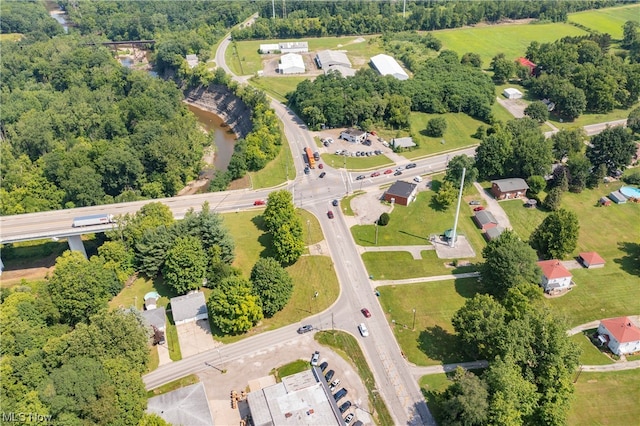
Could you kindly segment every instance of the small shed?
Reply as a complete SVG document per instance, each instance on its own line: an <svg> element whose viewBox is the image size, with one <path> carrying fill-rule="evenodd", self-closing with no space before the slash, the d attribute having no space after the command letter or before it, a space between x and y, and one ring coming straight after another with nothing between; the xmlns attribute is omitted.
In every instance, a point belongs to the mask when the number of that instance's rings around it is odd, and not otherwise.
<svg viewBox="0 0 640 426"><path fill-rule="evenodd" d="M476 212L474 216L474 220L479 228L485 231L491 228L497 227L498 223L496 219L490 211L484 210Z"/></svg>
<svg viewBox="0 0 640 426"><path fill-rule="evenodd" d="M503 96L504 96L508 99L521 99L523 96L522 91L521 93L518 89L512 88L505 88L503 92Z"/></svg>
<svg viewBox="0 0 640 426"><path fill-rule="evenodd" d="M528 59L523 57L521 57L517 59L516 63L521 66L528 68L531 75L533 75L536 67L537 65Z"/></svg>
<svg viewBox="0 0 640 426"><path fill-rule="evenodd" d="M384 194L384 199L389 202L392 202L392 198L395 204L406 206L415 199L417 190L417 184L407 182L403 181L396 181Z"/></svg>
<svg viewBox="0 0 640 426"><path fill-rule="evenodd" d="M396 138L392 139L391 144L394 149L399 148L409 148L417 146L413 141L412 137L405 137L401 138Z"/></svg>
<svg viewBox="0 0 640 426"><path fill-rule="evenodd" d="M605 197L601 197L599 201L599 205L602 206L609 206L611 205L611 201L609 198Z"/></svg>
<svg viewBox="0 0 640 426"><path fill-rule="evenodd" d="M627 198L619 191L612 191L608 196L609 200L610 199L617 204L623 204L627 202Z"/></svg>
<svg viewBox="0 0 640 426"><path fill-rule="evenodd" d="M485 233L483 234L485 239L489 241L499 238L499 236L503 233L504 229L502 227L496 226L491 228L486 229Z"/></svg>
<svg viewBox="0 0 640 426"><path fill-rule="evenodd" d="M453 234L454 234L452 227L451 229L446 230L443 235L444 236L444 240L448 242L453 238ZM456 241L457 243L458 236L457 232L456 235Z"/></svg>
<svg viewBox="0 0 640 426"><path fill-rule="evenodd" d="M595 268L602 268L605 264L605 260L596 252L584 252L579 254L579 260L585 267L590 269Z"/></svg>

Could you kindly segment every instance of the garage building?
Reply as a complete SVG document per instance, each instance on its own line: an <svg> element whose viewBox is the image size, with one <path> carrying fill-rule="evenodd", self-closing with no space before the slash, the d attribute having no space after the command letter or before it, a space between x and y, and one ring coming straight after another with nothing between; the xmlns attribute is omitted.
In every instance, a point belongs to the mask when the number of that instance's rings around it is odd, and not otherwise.
<svg viewBox="0 0 640 426"><path fill-rule="evenodd" d="M403 181L396 181L384 194L385 201L392 202L392 199L395 204L400 205L406 206L416 198L417 188L417 184L407 182Z"/></svg>
<svg viewBox="0 0 640 426"><path fill-rule="evenodd" d="M514 88L505 88L502 95L509 99L521 99L523 96L522 92Z"/></svg>
<svg viewBox="0 0 640 426"><path fill-rule="evenodd" d="M351 63L346 54L342 52L329 50L325 50L317 53L315 59L316 62L319 68L324 69L331 66L338 65L349 68L351 67Z"/></svg>
<svg viewBox="0 0 640 426"><path fill-rule="evenodd" d="M283 55L280 59L280 63L278 67L278 72L284 75L305 73L304 61L301 55L290 53Z"/></svg>
<svg viewBox="0 0 640 426"><path fill-rule="evenodd" d="M200 292L195 292L183 296L175 297L170 299L171 309L175 325L178 325L208 318L208 313L204 293Z"/></svg>

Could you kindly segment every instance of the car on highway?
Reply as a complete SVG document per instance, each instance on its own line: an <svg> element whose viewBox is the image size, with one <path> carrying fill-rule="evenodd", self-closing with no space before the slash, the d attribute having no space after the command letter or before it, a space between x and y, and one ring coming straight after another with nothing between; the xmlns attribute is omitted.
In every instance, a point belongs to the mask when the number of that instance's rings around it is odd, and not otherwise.
<svg viewBox="0 0 640 426"><path fill-rule="evenodd" d="M418 183L422 182L422 180L423 180L421 176L415 176L413 180Z"/></svg>
<svg viewBox="0 0 640 426"><path fill-rule="evenodd" d="M479 207L476 207L472 210L476 212L481 211L485 209L485 207L481 206L477 206Z"/></svg>
<svg viewBox="0 0 640 426"><path fill-rule="evenodd" d="M481 202L477 200L473 200L469 202L469 205L480 205L481 203Z"/></svg>
<svg viewBox="0 0 640 426"><path fill-rule="evenodd" d="M310 330L311 332L313 328L312 325L305 325L301 327L296 331L300 334L303 334L309 332Z"/></svg>
<svg viewBox="0 0 640 426"><path fill-rule="evenodd" d="M388 169L384 171L384 174L389 174L393 173L393 170L389 169Z"/></svg>
<svg viewBox="0 0 640 426"><path fill-rule="evenodd" d="M310 362L312 366L317 366L318 364L319 359L320 355L319 351L315 351L313 354Z"/></svg>
<svg viewBox="0 0 640 426"><path fill-rule="evenodd" d="M333 377L335 373L334 370L329 370L325 375L325 379L327 383L331 383L330 382Z"/></svg>
<svg viewBox="0 0 640 426"><path fill-rule="evenodd" d="M356 177L356 180L361 180L366 178L366 176L364 175L360 175Z"/></svg>
<svg viewBox="0 0 640 426"><path fill-rule="evenodd" d="M370 311L366 308L363 308L362 307L361 312L366 318L370 318L371 316L371 315Z"/></svg>
<svg viewBox="0 0 640 426"><path fill-rule="evenodd" d="M332 205L334 206L338 206L339 202L337 199L335 199L332 201Z"/></svg>
<svg viewBox="0 0 640 426"><path fill-rule="evenodd" d="M340 379L336 379L330 384L329 388L332 393L340 384Z"/></svg>
<svg viewBox="0 0 640 426"><path fill-rule="evenodd" d="M321 363L319 367L323 373L325 371L328 366L328 362L324 361L326 362Z"/></svg>
<svg viewBox="0 0 640 426"><path fill-rule="evenodd" d="M369 332L365 324L364 323L360 323L358 326L360 333L363 337L367 337L369 336Z"/></svg>
<svg viewBox="0 0 640 426"><path fill-rule="evenodd" d="M394 175L395 176L397 176L402 175L402 171L399 170L395 172Z"/></svg>
<svg viewBox="0 0 640 426"><path fill-rule="evenodd" d="M255 201L254 202L254 206L259 206L264 205L266 204L264 200L257 200Z"/></svg>
<svg viewBox="0 0 640 426"><path fill-rule="evenodd" d="M371 174L371 177L375 177L380 176L380 172L375 172Z"/></svg>
<svg viewBox="0 0 640 426"><path fill-rule="evenodd" d="M322 172L319 176L319 178L324 178L326 176L326 172Z"/></svg>
<svg viewBox="0 0 640 426"><path fill-rule="evenodd" d="M318 163L318 168L321 169L325 168L324 167L322 163L320 163L319 165Z"/></svg>
<svg viewBox="0 0 640 426"><path fill-rule="evenodd" d="M407 165L406 168L407 169L412 169L418 166L417 165L416 163L411 163Z"/></svg>
<svg viewBox="0 0 640 426"><path fill-rule="evenodd" d="M395 171L401 171L405 169L404 166L400 166L396 168Z"/></svg>
<svg viewBox="0 0 640 426"><path fill-rule="evenodd" d="M333 219L334 217L334 215L332 211L330 209L327 213L327 215L329 219Z"/></svg>
<svg viewBox="0 0 640 426"><path fill-rule="evenodd" d="M344 413L346 411L350 408L352 404L350 401L346 401L346 402L342 404L339 408L340 413Z"/></svg>
<svg viewBox="0 0 640 426"><path fill-rule="evenodd" d="M355 416L353 413L351 413L345 417L344 420L346 424L348 424L352 421Z"/></svg>
<svg viewBox="0 0 640 426"><path fill-rule="evenodd" d="M340 400L342 398L347 395L348 391L344 388L343 388L334 394L334 399L336 402Z"/></svg>

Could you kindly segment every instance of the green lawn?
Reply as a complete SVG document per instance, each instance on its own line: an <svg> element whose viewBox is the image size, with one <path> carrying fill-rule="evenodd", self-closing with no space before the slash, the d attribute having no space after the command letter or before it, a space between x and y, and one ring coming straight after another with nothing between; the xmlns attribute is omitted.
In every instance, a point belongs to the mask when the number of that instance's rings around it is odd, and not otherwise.
<svg viewBox="0 0 640 426"><path fill-rule="evenodd" d="M415 149L403 153L404 156L410 159L462 148L472 145L477 145L480 141L471 137L476 131L478 127L484 123L463 113L429 114L418 112L412 112L410 119L410 133L419 146ZM430 137L425 134L425 130L429 120L438 117L443 117L447 122L447 129L442 137Z"/></svg>
<svg viewBox="0 0 640 426"><path fill-rule="evenodd" d="M366 157L349 157L333 154L324 153L320 155L322 160L325 164L338 168L346 168L351 171L361 171L378 169L387 166L391 167L395 164L385 155L381 155Z"/></svg>
<svg viewBox="0 0 640 426"><path fill-rule="evenodd" d="M280 151L274 160L270 161L262 170L255 172L249 172L253 189L270 188L281 184L285 182L289 179L294 179L296 174L291 151L289 145L284 136L283 130L282 145ZM282 123L280 125L282 129Z"/></svg>
<svg viewBox="0 0 640 426"><path fill-rule="evenodd" d="M471 266L452 268L444 265L450 263L452 259L439 259L435 250L428 250L421 253L423 259L415 260L409 252L403 251L367 252L361 256L369 274L373 276L375 280L395 280L429 276L453 274L476 271L476 267Z"/></svg>
<svg viewBox="0 0 640 426"><path fill-rule="evenodd" d="M571 25L562 23L551 23L553 24L503 25L480 26L473 28L466 28L436 31L431 32L435 37L442 41L444 49L454 50L461 56L467 52L479 53L483 60L483 67L488 69L491 59L498 53L504 53L506 57L515 59L525 54L526 49L533 40L542 43L551 42L566 36L576 36L585 35L586 32Z"/></svg>
<svg viewBox="0 0 640 426"><path fill-rule="evenodd" d="M298 76L292 77L294 76L280 76L276 77L252 77L249 82L255 87L262 90L279 101L286 104L286 95L289 93L294 91L299 83L307 79L307 77Z"/></svg>
<svg viewBox="0 0 640 426"><path fill-rule="evenodd" d="M461 343L455 334L451 322L452 317L458 309L462 307L466 299L474 296L480 289L480 285L476 279L460 279L417 284L379 287L380 295L380 302L389 324L392 324L393 331L400 346L409 361L417 365L434 365L464 361L468 361L461 352ZM415 330L413 330L413 309L415 309Z"/></svg>
<svg viewBox="0 0 640 426"><path fill-rule="evenodd" d="M509 200L507 201L501 201L499 204L507 214L513 228L522 240L528 240L530 235L540 224L548 214L540 208L525 208L523 200Z"/></svg>
<svg viewBox="0 0 640 426"><path fill-rule="evenodd" d="M612 364L613 360L606 355L597 347L590 340L589 336L594 334L594 330L587 330L572 336L569 338L580 347L582 351L580 362L581 365L599 365Z"/></svg>
<svg viewBox="0 0 640 426"><path fill-rule="evenodd" d="M305 239L304 240L307 245L312 245L324 240L324 236L318 220L315 215L305 210L297 210L301 216L304 230Z"/></svg>
<svg viewBox="0 0 640 426"><path fill-rule="evenodd" d="M625 22L630 20L635 21L640 24L640 4L626 6L606 8L602 9L579 12L569 14L568 21L577 23L600 33L608 33L615 39L622 39L623 35L623 26Z"/></svg>
<svg viewBox="0 0 640 426"><path fill-rule="evenodd" d="M355 192L348 196L341 199L340 204L340 206L344 214L348 216L354 216L354 213L351 207L351 200L365 192L361 191L355 191Z"/></svg>
<svg viewBox="0 0 640 426"><path fill-rule="evenodd" d="M200 382L199 378L194 374L192 374L164 385L147 392L147 396L151 397L159 395L170 392L174 390L194 384Z"/></svg>
<svg viewBox="0 0 640 426"><path fill-rule="evenodd" d="M23 36L23 34L19 33L9 33L5 34L0 34L0 42L5 41L19 41Z"/></svg>
<svg viewBox="0 0 640 426"><path fill-rule="evenodd" d="M596 124L616 120L627 119L631 110L638 107L638 103L627 109L614 109L613 111L606 113L585 113L573 121L565 121L561 122L559 118L553 114L551 114L549 121L559 128L566 128L581 127L587 125Z"/></svg>
<svg viewBox="0 0 640 426"><path fill-rule="evenodd" d="M494 103L491 108L492 113L494 118L501 121L505 123L509 121L510 120L514 119L513 115L505 108L500 104L498 102L494 102ZM488 125L485 127L489 127Z"/></svg>
<svg viewBox="0 0 640 426"><path fill-rule="evenodd" d="M434 417L434 418L439 419L442 417L440 405L438 402L438 395L446 390L448 386L452 383L447 374L442 373L440 374L426 375L420 378L419 385L428 405L429 409Z"/></svg>
<svg viewBox="0 0 640 426"><path fill-rule="evenodd" d="M301 360L297 360L279 367L272 370L271 374L275 375L277 382L281 382L281 378L288 376L304 371L308 370L310 367L309 361Z"/></svg>
<svg viewBox="0 0 640 426"><path fill-rule="evenodd" d="M636 370L596 373L581 373L575 387L575 397L568 414L568 425L609 425L613 426L624 425L637 425L640 417L640 405L638 401L638 391L640 387L640 372Z"/></svg>
<svg viewBox="0 0 640 426"><path fill-rule="evenodd" d="M383 400L379 395L373 375L357 341L352 335L339 331L328 331L316 333L315 337L319 343L330 347L344 359L356 368L358 375L362 381L368 393L368 399L376 424L383 425L392 425L393 421Z"/></svg>

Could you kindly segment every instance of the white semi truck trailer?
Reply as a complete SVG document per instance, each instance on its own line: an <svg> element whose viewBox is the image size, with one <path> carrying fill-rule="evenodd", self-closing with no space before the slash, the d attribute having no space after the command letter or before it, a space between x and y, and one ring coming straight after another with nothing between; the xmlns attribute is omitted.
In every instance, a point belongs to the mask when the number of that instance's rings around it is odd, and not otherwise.
<svg viewBox="0 0 640 426"><path fill-rule="evenodd" d="M114 216L110 214L97 214L95 215L91 215L79 217L73 219L72 227L80 227L96 225L108 224L114 222Z"/></svg>

